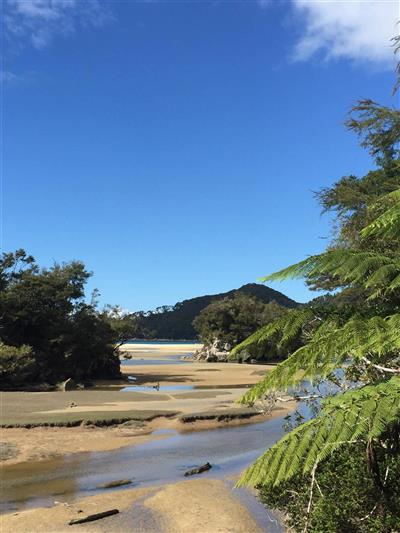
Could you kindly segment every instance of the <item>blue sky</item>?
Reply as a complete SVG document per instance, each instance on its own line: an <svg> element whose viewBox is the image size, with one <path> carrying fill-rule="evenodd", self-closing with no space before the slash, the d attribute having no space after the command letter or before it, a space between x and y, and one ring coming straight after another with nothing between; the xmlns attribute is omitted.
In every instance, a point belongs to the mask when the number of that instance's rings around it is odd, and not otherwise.
<svg viewBox="0 0 400 533"><path fill-rule="evenodd" d="M94 274L89 288L99 287L103 302L116 303L129 310L148 309L198 295L229 290L323 249L329 236L328 217L322 217L312 192L350 173L362 176L373 164L342 125L348 110L357 99L367 97L393 106L393 58L388 43L398 17L398 2L308 2L304 0L249 2L107 2L66 0L7 0L2 4L4 25L3 98L4 109L3 250L25 247L43 265L80 258ZM305 301L311 296L301 281L274 285L296 300Z"/></svg>

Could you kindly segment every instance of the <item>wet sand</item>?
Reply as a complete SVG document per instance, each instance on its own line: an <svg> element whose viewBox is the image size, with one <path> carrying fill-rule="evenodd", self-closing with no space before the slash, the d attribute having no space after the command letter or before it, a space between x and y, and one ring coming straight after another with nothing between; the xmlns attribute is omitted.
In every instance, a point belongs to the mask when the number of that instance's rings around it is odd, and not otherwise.
<svg viewBox="0 0 400 533"><path fill-rule="evenodd" d="M33 416L63 417L73 411L75 415L95 416L105 413L117 417L124 413L140 413L144 420L110 427L81 426L77 427L2 428L1 441L16 446L17 454L1 463L5 465L18 465L66 456L73 457L78 452L101 452L126 448L165 438L162 433L151 434L156 430L174 429L182 433L253 423L270 418L281 417L294 408L295 402L278 405L269 416L259 415L249 420L207 420L184 424L179 418L180 414L209 412L220 413L227 409L241 410L237 402L250 385L258 382L271 367L263 365L241 365L230 363L208 363L198 362L179 364L169 359L178 353L176 347L158 345L147 352L149 346L129 345L127 349L132 353L132 364L122 364L122 373L136 377L135 383L150 387L148 392L118 392L116 384L107 391L86 391L43 393L4 393L22 395L20 399ZM120 508L121 514L89 524L72 526L77 531L117 533L121 532L154 533L257 533L262 531L250 513L222 479L194 479L155 487L135 488L110 492L76 500L71 505L57 504L49 508L31 509L3 515L0 520L0 532L5 533L59 533L72 530L67 524L70 519L112 508ZM196 388L188 392L163 392L163 386L191 385ZM176 412L174 417L161 416L146 421L146 413L163 412ZM72 409L69 405L68 394L80 399ZM188 354L188 345L178 345L179 353ZM34 402L41 398L40 412ZM153 364L154 359L164 361L162 365ZM150 388L159 383L160 391Z"/></svg>
<svg viewBox="0 0 400 533"><path fill-rule="evenodd" d="M73 531L93 533L169 533L263 533L261 528L233 491L222 480L196 479L158 487L130 489L111 493L106 493L77 500L71 505L58 504L50 508L42 508L4 515L0 519L1 533L64 533ZM68 522L73 519L114 508L119 509L120 514L87 524L70 526Z"/></svg>
<svg viewBox="0 0 400 533"><path fill-rule="evenodd" d="M136 383L149 386L148 392L118 392L115 385L109 388L112 392L93 390L68 392L28 393L3 393L4 405L8 397L12 398L11 402L19 413L24 409L29 420L39 416L46 421L46 417L52 420L69 416L101 417L106 415L117 417L137 413L145 417L149 414L178 413L172 419L164 416L148 421L109 427L88 427L84 425L70 428L57 427L19 428L1 428L1 441L15 445L18 452L15 456L5 460L2 464L15 464L19 462L42 460L76 452L106 451L154 439L150 432L162 428L173 428L179 431L189 431L246 423L250 420L214 421L200 421L182 425L178 415L184 413L220 412L229 409L241 409L237 402L251 384L257 383L272 367L264 365L240 365L232 363L210 363L198 362L181 364L149 365L144 363L132 365L122 365L122 372L126 375L134 375L137 379ZM145 353L145 358L167 359L178 350L188 354L188 345L156 345ZM189 391L163 392L163 386L173 387L182 385L201 387ZM294 403L278 405L272 416L281 416L294 408ZM128 345L128 349L142 358L143 345ZM250 421L258 422L266 417L261 414ZM150 388L155 384L160 384L160 391ZM73 398L74 407L69 407ZM190 345L192 350L197 346Z"/></svg>

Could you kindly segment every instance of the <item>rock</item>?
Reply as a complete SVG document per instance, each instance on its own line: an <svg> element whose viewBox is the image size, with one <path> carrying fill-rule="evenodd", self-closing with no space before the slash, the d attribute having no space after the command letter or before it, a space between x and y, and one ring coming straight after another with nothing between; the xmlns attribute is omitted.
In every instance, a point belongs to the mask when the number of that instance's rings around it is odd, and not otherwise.
<svg viewBox="0 0 400 533"><path fill-rule="evenodd" d="M104 489L117 487L127 485L132 483L132 481L128 479L122 479L120 480L116 480L104 483L96 486L96 489Z"/></svg>
<svg viewBox="0 0 400 533"><path fill-rule="evenodd" d="M207 463L196 468L189 470L183 475L188 476L199 474L206 471L210 470L212 467L212 466L208 461Z"/></svg>
<svg viewBox="0 0 400 533"><path fill-rule="evenodd" d="M211 344L203 346L200 350L196 351L192 358L198 360L202 360L208 362L228 362L229 352L231 346L227 343L222 344L217 338Z"/></svg>
<svg viewBox="0 0 400 533"><path fill-rule="evenodd" d="M78 387L74 380L72 378L68 378L68 379L60 384L60 389L63 391L67 391L76 390Z"/></svg>

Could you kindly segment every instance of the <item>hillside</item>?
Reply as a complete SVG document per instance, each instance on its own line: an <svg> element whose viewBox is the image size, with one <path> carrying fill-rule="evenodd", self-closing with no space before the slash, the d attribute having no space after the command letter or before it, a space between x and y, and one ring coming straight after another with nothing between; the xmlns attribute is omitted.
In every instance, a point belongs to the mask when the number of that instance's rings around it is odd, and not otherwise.
<svg viewBox="0 0 400 533"><path fill-rule="evenodd" d="M254 296L265 303L274 301L283 306L290 308L296 307L298 303L279 292L263 285L254 283L244 285L238 289L234 289L230 291L213 295L206 295L182 301L169 308L167 307L161 308L155 312L150 313L143 317L143 324L148 331L151 331L153 338L166 339L192 339L196 338L196 333L193 327L192 323L195 317L206 307L215 300L232 297L238 293L246 294Z"/></svg>

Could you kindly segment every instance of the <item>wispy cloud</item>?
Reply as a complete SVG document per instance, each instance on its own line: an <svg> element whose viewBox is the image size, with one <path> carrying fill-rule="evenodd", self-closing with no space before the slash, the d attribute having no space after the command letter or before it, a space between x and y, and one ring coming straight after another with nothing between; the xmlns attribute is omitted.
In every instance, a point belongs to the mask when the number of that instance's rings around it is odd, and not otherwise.
<svg viewBox="0 0 400 533"><path fill-rule="evenodd" d="M17 76L12 72L8 70L3 70L1 71L0 72L0 83L8 83L6 84L16 83L18 80L18 76Z"/></svg>
<svg viewBox="0 0 400 533"><path fill-rule="evenodd" d="M393 51L390 40L399 33L398 21L400 17L399 0L293 0L292 4L300 27L301 36L296 45L293 56L297 60L307 60L319 53L324 59L343 58L385 66L393 63Z"/></svg>
<svg viewBox="0 0 400 533"><path fill-rule="evenodd" d="M29 43L39 50L46 47L56 35L72 33L81 28L92 26L101 26L108 20L110 16L104 5L97 0L5 0L4 9L4 24L7 37L12 40L18 40L19 46Z"/></svg>

